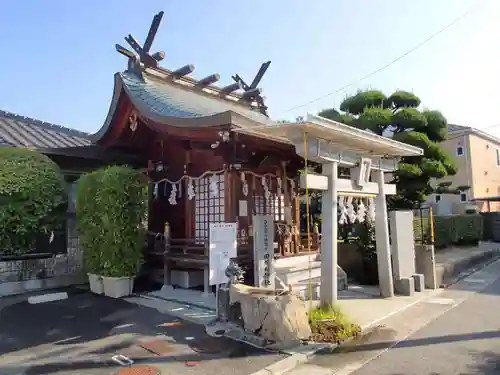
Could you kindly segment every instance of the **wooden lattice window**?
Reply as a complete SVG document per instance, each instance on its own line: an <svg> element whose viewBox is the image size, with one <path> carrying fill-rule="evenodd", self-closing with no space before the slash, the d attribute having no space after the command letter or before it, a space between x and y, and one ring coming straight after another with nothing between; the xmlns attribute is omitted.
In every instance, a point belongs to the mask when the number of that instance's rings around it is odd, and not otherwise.
<svg viewBox="0 0 500 375"><path fill-rule="evenodd" d="M254 196L253 198L254 204L255 214L259 215L263 215L266 214L266 201L264 197L262 196Z"/></svg>
<svg viewBox="0 0 500 375"><path fill-rule="evenodd" d="M214 176L217 186L217 192L216 196L213 196L210 190L211 177L205 177L195 181L195 239L197 243L201 243L206 240L208 240L209 234L209 224L212 223L225 222L224 197L224 174Z"/></svg>
<svg viewBox="0 0 500 375"><path fill-rule="evenodd" d="M276 221L284 221L285 219L285 211L284 194L280 197L276 195L277 196L275 196L269 200L271 212L273 214L275 222Z"/></svg>
<svg viewBox="0 0 500 375"><path fill-rule="evenodd" d="M285 221L285 211L284 196L278 197L277 195L273 195L267 200L262 196L253 196L255 210L255 214L265 214L272 215L275 221Z"/></svg>

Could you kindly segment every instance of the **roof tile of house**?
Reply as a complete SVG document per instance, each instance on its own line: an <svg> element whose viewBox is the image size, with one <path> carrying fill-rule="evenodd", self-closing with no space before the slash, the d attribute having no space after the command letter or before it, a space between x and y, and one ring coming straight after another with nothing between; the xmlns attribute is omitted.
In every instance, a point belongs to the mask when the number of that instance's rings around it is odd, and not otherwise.
<svg viewBox="0 0 500 375"><path fill-rule="evenodd" d="M471 127L459 125L452 124L448 124L448 131L451 132L461 131L471 129Z"/></svg>
<svg viewBox="0 0 500 375"><path fill-rule="evenodd" d="M0 110L0 146L7 146L31 148L59 148L81 146L86 146L91 144L87 133L82 132L61 126L8 112Z"/></svg>

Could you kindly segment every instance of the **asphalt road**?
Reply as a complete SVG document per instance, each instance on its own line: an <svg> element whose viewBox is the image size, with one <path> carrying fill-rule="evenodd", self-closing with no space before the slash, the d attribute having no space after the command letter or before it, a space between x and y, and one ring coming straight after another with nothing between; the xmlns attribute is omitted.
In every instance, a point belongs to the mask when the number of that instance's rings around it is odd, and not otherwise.
<svg viewBox="0 0 500 375"><path fill-rule="evenodd" d="M406 311L386 320L367 337L340 348L335 353L326 353L318 355L309 362L293 370L290 375L342 374L365 375L419 375L500 374L500 260L465 279L434 298L411 307Z"/></svg>
<svg viewBox="0 0 500 375"><path fill-rule="evenodd" d="M148 365L160 370L162 375L201 374L215 374L219 375L250 374L283 358L281 354L270 353L224 338L217 339L208 337L203 326L187 322L149 308L73 289L68 289L69 299L38 304L29 304L26 296L0 298L0 375L105 375L116 374L122 367L111 358L116 355L123 355L135 361L134 365ZM145 345L156 350L144 349Z"/></svg>

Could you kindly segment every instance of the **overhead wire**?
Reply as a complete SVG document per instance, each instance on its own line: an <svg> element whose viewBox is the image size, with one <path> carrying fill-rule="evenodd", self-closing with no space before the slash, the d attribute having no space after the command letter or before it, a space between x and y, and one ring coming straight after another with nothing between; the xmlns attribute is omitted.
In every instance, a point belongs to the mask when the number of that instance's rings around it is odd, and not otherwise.
<svg viewBox="0 0 500 375"><path fill-rule="evenodd" d="M477 2L465 12L437 31L401 55L387 63L381 67L369 73L354 81L335 90L300 105L298 105L284 111L286 113L309 105L323 99L343 91L350 87L371 77L386 69L392 65L406 57L420 48L451 27L453 26L468 16L480 6L484 0L481 0Z"/></svg>

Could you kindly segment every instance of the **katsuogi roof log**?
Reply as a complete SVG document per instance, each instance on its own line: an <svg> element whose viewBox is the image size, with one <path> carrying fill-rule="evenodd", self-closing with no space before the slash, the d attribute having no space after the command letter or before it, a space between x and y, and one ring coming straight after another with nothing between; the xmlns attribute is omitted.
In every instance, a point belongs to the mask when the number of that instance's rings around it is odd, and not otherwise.
<svg viewBox="0 0 500 375"><path fill-rule="evenodd" d="M114 95L107 118L103 127L94 137L97 141L106 133L111 125L120 118L114 114L122 108L133 108L137 111L143 125L155 131L162 131L174 127L203 127L229 125L236 127L249 127L275 124L268 117L261 90L258 86L269 66L271 61L264 62L249 85L237 74L232 77L235 82L222 88L214 85L220 78L218 72L197 80L189 76L194 70L194 66L190 64L171 70L159 66L159 62L164 59L165 53L161 51L152 54L151 49L164 12L159 12L154 18L143 46L130 33L125 39L132 49L130 50L116 44L117 51L129 59L128 68L124 73L116 73ZM132 105L119 104L126 100Z"/></svg>

